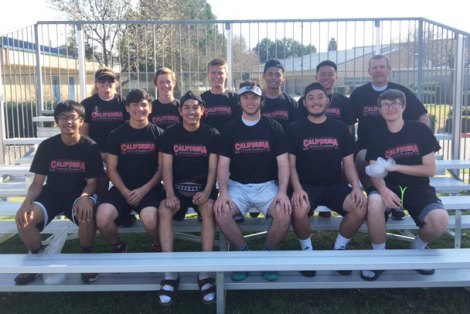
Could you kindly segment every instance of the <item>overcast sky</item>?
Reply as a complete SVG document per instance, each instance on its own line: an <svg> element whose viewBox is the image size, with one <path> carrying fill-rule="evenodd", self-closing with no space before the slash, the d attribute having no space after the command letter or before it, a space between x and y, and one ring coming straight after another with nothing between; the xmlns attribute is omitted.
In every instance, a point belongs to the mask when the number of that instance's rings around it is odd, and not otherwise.
<svg viewBox="0 0 470 314"><path fill-rule="evenodd" d="M469 11L462 8L464 1L454 0L439 1L435 0L420 1L406 0L383 1L375 0L333 0L325 1L303 0L208 0L212 7L214 13L218 19L296 19L319 18L359 18L382 17L424 17L470 33ZM49 9L46 0L2 0L0 15L0 35L25 26L34 24L38 21L57 20L64 20L60 13Z"/></svg>

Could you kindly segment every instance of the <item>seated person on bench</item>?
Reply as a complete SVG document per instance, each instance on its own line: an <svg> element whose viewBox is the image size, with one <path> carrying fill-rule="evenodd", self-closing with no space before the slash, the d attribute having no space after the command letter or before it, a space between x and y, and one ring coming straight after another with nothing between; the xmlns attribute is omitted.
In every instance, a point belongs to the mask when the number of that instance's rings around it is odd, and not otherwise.
<svg viewBox="0 0 470 314"><path fill-rule="evenodd" d="M292 225L303 250L313 250L309 218L318 205L327 206L344 217L339 228L339 232L333 247L337 250L344 250L365 219L367 211L367 199L361 188L359 178L355 168L353 155L355 148L354 142L346 125L342 122L326 116L326 111L329 104L329 99L323 86L319 83L312 83L305 88L304 97L304 103L308 116L290 124L287 129L287 135L289 146L289 157L291 181L293 191L292 200ZM351 186L342 182L341 174L343 163L346 177ZM316 271L300 271L303 276L314 276ZM348 275L351 271L340 271L341 274Z"/></svg>
<svg viewBox="0 0 470 314"><path fill-rule="evenodd" d="M86 136L81 136L79 131L84 119L84 107L73 101L66 101L57 104L54 111L54 117L61 133L43 141L39 146L31 166L30 170L34 175L33 181L29 188L25 199L17 213L16 220L19 236L32 254L39 254L43 249L40 231L58 215L64 215L79 226L78 236L83 253L91 252L96 231L94 219L94 211L96 204L96 196L97 178L104 175L100 151L98 145ZM41 274L25 274L18 275L15 279L16 284L23 285L33 281ZM89 283L94 281L98 278L98 274L82 274L81 278L84 283Z"/></svg>
<svg viewBox="0 0 470 314"><path fill-rule="evenodd" d="M133 210L138 212L146 232L153 244L152 251L157 252L161 251L158 234L158 217L157 209L163 194L163 189L161 183L161 170L159 166L158 155L161 137L164 131L148 121L148 117L152 110L150 95L144 90L136 89L130 91L126 97L126 109L130 116L130 120L111 132L107 138L104 148L106 153L107 169L109 177L113 185L105 195L97 210L96 219L97 226L104 239L111 244L113 253L125 253L128 245L118 236L118 225L127 220Z"/></svg>
<svg viewBox="0 0 470 314"><path fill-rule="evenodd" d="M267 235L265 246L266 251L276 250L287 232L290 223L291 207L290 201L287 195L287 188L289 177L289 169L286 138L283 128L277 121L261 116L260 110L263 98L261 89L255 81L248 81L240 84L239 99L242 110L242 116L235 119L225 126L221 135L218 166L217 172L220 194L214 206L214 210L217 223L220 229L235 249L241 251L248 251L248 246L239 227L233 218L239 214L245 215L249 209L256 208L272 219ZM271 281L278 280L278 273L274 271L265 271L263 275L266 280ZM231 280L242 281L248 277L248 272L234 272Z"/></svg>
<svg viewBox="0 0 470 314"><path fill-rule="evenodd" d="M433 177L436 171L435 153L441 148L428 126L419 122L404 120L403 116L406 106L406 96L401 90L389 89L381 94L378 99L378 105L380 113L386 123L386 127L379 129L371 135L367 149L366 160L370 161L372 167L379 157L388 160L393 159L397 164L386 167L386 172L376 171L371 178L373 186L368 192L369 196L367 222L369 235L373 250L385 250L386 228L386 219L391 209L398 208L406 209L420 229L415 239L411 244L412 249L423 249L447 230L448 220L448 215L434 189L429 183L429 177ZM375 281L384 270L363 270L360 277L365 280ZM418 272L424 275L430 275L434 274L434 269L419 269Z"/></svg>
<svg viewBox="0 0 470 314"><path fill-rule="evenodd" d="M193 207L202 219L201 239L203 251L212 251L215 237L215 223L213 211L213 206L217 196L217 191L215 187L215 182L218 156L216 152L216 148L219 132L214 128L200 122L204 112L204 102L200 96L189 91L181 99L179 107L179 113L182 118L182 124L171 126L165 132L162 140L161 153L163 180L166 193L166 199L162 201L159 208L160 236L163 252L172 252L174 240L172 220L183 220L189 207ZM179 284L179 273L166 273L165 278L161 283L161 287L159 295L159 302L163 305L168 305L172 303L175 292ZM197 280L201 294L201 301L206 304L215 302L215 280L206 272L200 272Z"/></svg>

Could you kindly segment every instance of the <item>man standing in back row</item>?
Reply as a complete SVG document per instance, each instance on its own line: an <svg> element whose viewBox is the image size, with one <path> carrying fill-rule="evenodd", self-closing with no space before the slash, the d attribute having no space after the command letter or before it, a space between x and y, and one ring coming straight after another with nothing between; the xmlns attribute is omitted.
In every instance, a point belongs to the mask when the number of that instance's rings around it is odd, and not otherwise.
<svg viewBox="0 0 470 314"><path fill-rule="evenodd" d="M391 89L396 89L401 91L406 95L407 103L403 116L404 120L410 120L419 121L429 126L429 120L426 109L422 103L408 88L396 83L390 82L389 79L391 68L388 58L383 55L375 55L370 59L368 72L371 77L371 82L356 88L352 93L350 97L350 101L356 117L358 121L357 136L357 146L356 165L363 187L366 189L371 186L370 181L366 175L364 170L366 165L365 160L369 138L372 133L376 130L386 126L385 120L382 117L377 102L379 95L386 90Z"/></svg>
<svg viewBox="0 0 470 314"><path fill-rule="evenodd" d="M227 90L225 85L228 77L229 77L227 62L221 58L214 58L208 63L207 70L208 79L211 89L201 94L201 98L205 101L205 109L204 116L202 121L203 123L214 127L220 132L227 123L241 114L238 103L238 97L236 93Z"/></svg>
<svg viewBox="0 0 470 314"><path fill-rule="evenodd" d="M270 59L265 63L263 75L263 79L265 83L265 89L263 92L264 100L264 104L261 110L262 115L275 120L281 124L285 130L290 123L300 118L301 116L297 102L293 98L282 91L282 85L285 80L285 72L284 67L278 59Z"/></svg>

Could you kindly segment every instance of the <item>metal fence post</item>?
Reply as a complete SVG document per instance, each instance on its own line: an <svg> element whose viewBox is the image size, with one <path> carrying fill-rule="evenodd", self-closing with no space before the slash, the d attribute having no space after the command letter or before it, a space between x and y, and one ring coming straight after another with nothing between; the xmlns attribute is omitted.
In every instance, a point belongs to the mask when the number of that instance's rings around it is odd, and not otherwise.
<svg viewBox="0 0 470 314"><path fill-rule="evenodd" d="M455 51L453 72L453 98L452 127L453 136L452 159L460 159L460 150L462 126L461 116L462 110L463 97L462 92L463 88L464 54L464 49L463 36L459 34L456 34L455 43Z"/></svg>
<svg viewBox="0 0 470 314"><path fill-rule="evenodd" d="M380 50L381 40L381 24L380 20L375 20L374 26L375 34L374 52L373 55L376 55L381 54L381 48Z"/></svg>
<svg viewBox="0 0 470 314"><path fill-rule="evenodd" d="M417 98L423 101L423 74L424 56L425 52L424 41L424 33L423 20L421 19L419 20L418 31L418 46L417 67Z"/></svg>
<svg viewBox="0 0 470 314"><path fill-rule="evenodd" d="M2 123L0 129L0 164L5 164L6 160L8 160L8 156L6 156L6 151L7 151L4 146L4 141L6 137L6 127L4 110L5 110L4 104L3 100L4 100L3 88L2 75L2 68L0 64L0 121L2 121ZM3 54L1 52L0 58L1 58Z"/></svg>
<svg viewBox="0 0 470 314"><path fill-rule="evenodd" d="M86 68L85 47L83 29L82 24L77 24L77 39L78 57L79 71L80 93L80 99L85 99L87 96L86 73Z"/></svg>
<svg viewBox="0 0 470 314"><path fill-rule="evenodd" d="M38 27L40 26L36 23L34 26L35 45L36 69L36 95L37 105L36 103L38 115L41 116L43 112L43 88L42 71L41 60L40 56L41 56L39 36L39 32Z"/></svg>
<svg viewBox="0 0 470 314"><path fill-rule="evenodd" d="M233 84L233 77L232 73L233 69L232 48L232 31L231 24L229 23L225 23L226 35L226 47L227 45L226 57L228 68L229 78L230 78L227 82L227 88L228 90L232 90Z"/></svg>

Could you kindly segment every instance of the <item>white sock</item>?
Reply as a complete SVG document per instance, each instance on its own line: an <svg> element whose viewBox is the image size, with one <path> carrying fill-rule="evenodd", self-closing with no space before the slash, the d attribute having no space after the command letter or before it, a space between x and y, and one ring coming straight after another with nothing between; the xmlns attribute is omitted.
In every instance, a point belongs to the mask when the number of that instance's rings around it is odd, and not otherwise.
<svg viewBox="0 0 470 314"><path fill-rule="evenodd" d="M372 244L372 249L375 250L385 250L386 248L386 243L384 242L382 243L372 243L371 246Z"/></svg>
<svg viewBox="0 0 470 314"><path fill-rule="evenodd" d="M208 302L214 300L215 296L215 293L211 293L213 292L209 293L204 296L204 300ZM208 278L210 278L210 274L205 272L200 272L198 276L198 277L200 280ZM212 287L212 284L209 283L202 286L201 290L206 290Z"/></svg>
<svg viewBox="0 0 470 314"><path fill-rule="evenodd" d="M412 240L410 247L411 246L412 249L425 249L428 244L428 242L423 241L419 236L418 234L413 242Z"/></svg>
<svg viewBox="0 0 470 314"><path fill-rule="evenodd" d="M334 249L337 250L344 250L350 241L351 239L350 237L349 239L344 237L340 234L338 233L334 246Z"/></svg>
<svg viewBox="0 0 470 314"><path fill-rule="evenodd" d="M164 278L169 280L173 280L177 279L178 275L177 273L167 272L166 272L164 276ZM159 296L161 302L163 303L167 303L171 301L171 298L165 295L160 295L162 296ZM170 291L174 291L174 289L172 286L168 285L164 285L162 288L163 290Z"/></svg>
<svg viewBox="0 0 470 314"><path fill-rule="evenodd" d="M298 238L298 240L302 250L313 250L313 246L312 242L311 237L306 238L308 239L302 239Z"/></svg>

